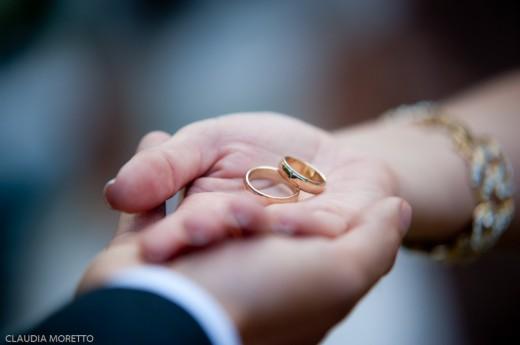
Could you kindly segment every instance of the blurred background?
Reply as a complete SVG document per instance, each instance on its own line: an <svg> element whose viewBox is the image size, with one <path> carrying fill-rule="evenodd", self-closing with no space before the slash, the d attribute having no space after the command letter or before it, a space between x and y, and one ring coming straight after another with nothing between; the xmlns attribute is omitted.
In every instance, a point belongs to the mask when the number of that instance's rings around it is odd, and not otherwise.
<svg viewBox="0 0 520 345"><path fill-rule="evenodd" d="M214 0L122 0L60 1L0 0L0 330L2 334L30 325L71 298L76 284L90 259L106 244L116 225L117 215L106 208L100 195L103 185L131 155L140 137L150 130L159 129L172 132L191 122L220 114L244 111L269 110L291 114L330 130L372 118L387 109L403 103L448 97L475 83L520 65L520 10L516 1L380 0L266 0L262 1ZM325 340L325 344L475 344L520 343L520 264L519 255L494 254L469 267L445 267L403 250L393 271L365 298L349 317Z"/></svg>

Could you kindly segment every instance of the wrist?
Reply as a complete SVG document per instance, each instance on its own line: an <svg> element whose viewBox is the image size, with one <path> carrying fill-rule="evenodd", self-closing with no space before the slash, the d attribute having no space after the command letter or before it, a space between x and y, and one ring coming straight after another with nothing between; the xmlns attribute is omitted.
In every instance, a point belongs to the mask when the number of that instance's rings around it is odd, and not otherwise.
<svg viewBox="0 0 520 345"><path fill-rule="evenodd" d="M137 247L130 244L125 244L123 245L112 246L98 254L88 266L79 283L76 290L76 295L79 295L103 286L115 275L124 270L135 267L140 267L143 263L140 259Z"/></svg>
<svg viewBox="0 0 520 345"><path fill-rule="evenodd" d="M372 156L385 162L394 173L398 181L398 195L409 202L414 210L414 215L408 237L413 239L428 240L443 240L451 238L456 235L471 221L471 216L474 203L469 185L467 168L464 161L454 150L450 139L441 132L402 122L389 122L377 121L366 125L345 130L336 134L341 146Z"/></svg>

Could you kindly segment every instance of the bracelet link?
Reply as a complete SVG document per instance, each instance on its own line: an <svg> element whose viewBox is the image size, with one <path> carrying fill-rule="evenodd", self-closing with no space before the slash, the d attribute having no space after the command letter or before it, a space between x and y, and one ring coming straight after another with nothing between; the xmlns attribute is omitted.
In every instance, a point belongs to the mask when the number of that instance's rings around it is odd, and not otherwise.
<svg viewBox="0 0 520 345"><path fill-rule="evenodd" d="M448 243L404 243L407 247L427 252L434 258L441 261L456 262L472 260L493 247L512 221L514 212L512 168L497 142L490 139L481 137L474 137L467 127L443 113L441 108L430 102L421 102L414 105L401 106L382 115L388 119L410 119L415 123L419 125L444 129L450 136L457 152L463 157L469 168L469 179L476 203L473 214L473 221L471 229L460 234L452 241Z"/></svg>

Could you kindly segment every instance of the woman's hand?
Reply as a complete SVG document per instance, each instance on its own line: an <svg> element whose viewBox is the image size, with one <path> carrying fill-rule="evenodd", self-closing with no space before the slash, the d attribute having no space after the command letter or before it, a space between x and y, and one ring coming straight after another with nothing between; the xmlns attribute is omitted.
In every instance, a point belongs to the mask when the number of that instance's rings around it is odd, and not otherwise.
<svg viewBox="0 0 520 345"><path fill-rule="evenodd" d="M186 197L176 212L163 220L156 223L143 233L142 243L145 256L150 260L161 261L169 258L187 247L204 245L222 238L235 231L250 232L272 231L293 234L315 234L329 236L336 236L350 229L364 211L380 200L396 194L397 190L396 181L391 170L380 161L353 151L327 132L286 116L267 113L255 113L224 116L191 124L170 137L164 133L154 132L143 139L143 145L148 147L138 153L122 167L117 176L106 188L106 198L113 208L128 212L143 212L159 206L181 189L186 186ZM264 205L245 191L242 180L246 170L259 165L276 165L286 154L309 161L327 176L326 190L321 194L314 196L307 195L304 199L294 203Z"/></svg>

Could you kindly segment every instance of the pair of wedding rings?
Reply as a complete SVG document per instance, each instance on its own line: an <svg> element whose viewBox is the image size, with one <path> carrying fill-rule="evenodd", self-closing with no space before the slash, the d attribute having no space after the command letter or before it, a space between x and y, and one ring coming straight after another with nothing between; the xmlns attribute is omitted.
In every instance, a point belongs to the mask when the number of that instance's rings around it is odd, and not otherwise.
<svg viewBox="0 0 520 345"><path fill-rule="evenodd" d="M280 162L277 168L269 166L261 166L253 168L247 171L244 177L244 183L247 189L256 195L266 200L270 203L285 203L297 201L301 190L313 194L318 194L324 191L326 183L326 177L309 163L299 159L289 156L285 156ZM276 184L282 183L289 188L290 194L286 196L278 196L269 194L261 190L253 185L252 180L261 179L268 180Z"/></svg>

